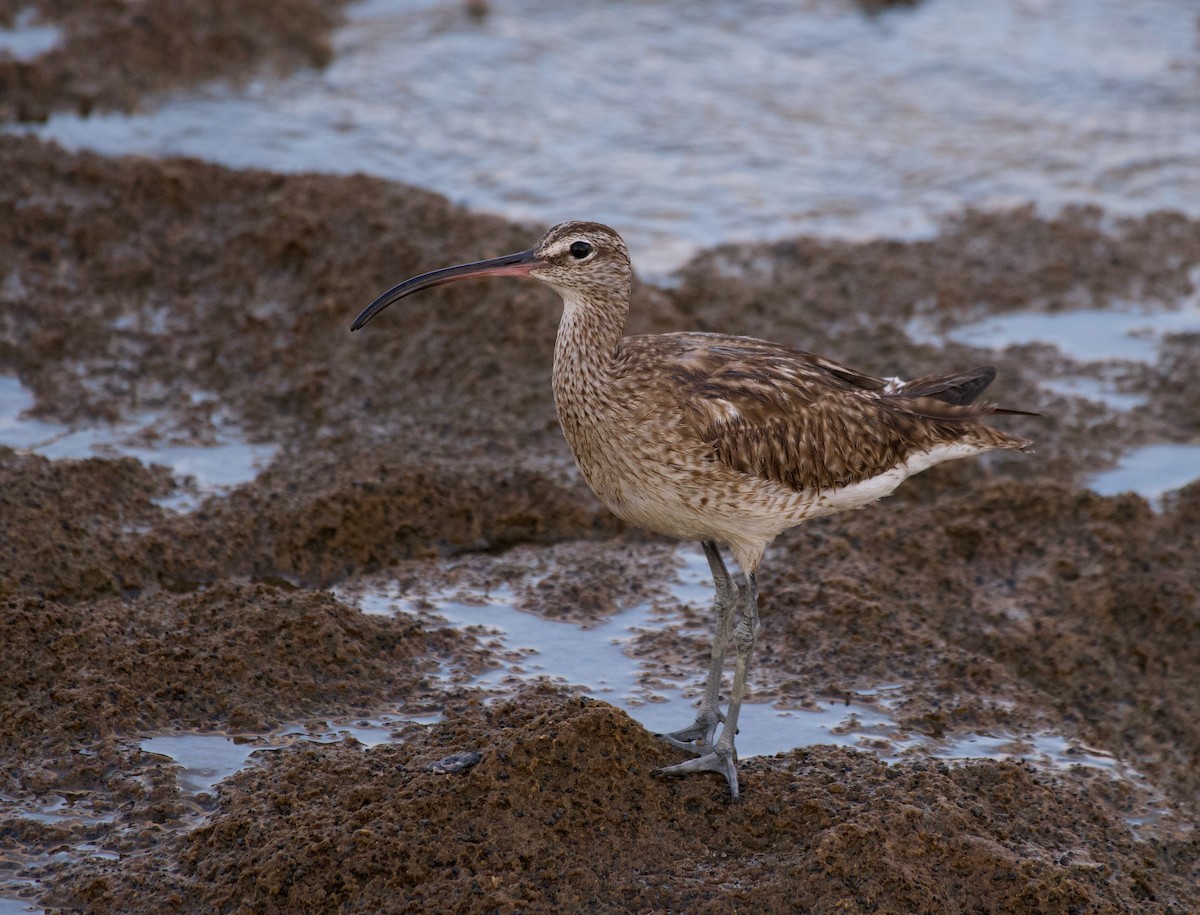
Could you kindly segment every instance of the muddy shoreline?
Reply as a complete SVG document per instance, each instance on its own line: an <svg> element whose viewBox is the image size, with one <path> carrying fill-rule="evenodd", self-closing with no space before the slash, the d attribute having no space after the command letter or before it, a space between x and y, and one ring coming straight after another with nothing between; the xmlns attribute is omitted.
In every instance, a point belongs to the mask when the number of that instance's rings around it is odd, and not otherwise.
<svg viewBox="0 0 1200 915"><path fill-rule="evenodd" d="M1174 334L1151 365L1075 365L1047 345L990 351L913 339L912 324L944 329L1005 311L1112 307L1127 298L1165 308L1193 293L1200 223L1169 211L1126 220L1084 207L1046 218L1030 208L960 214L932 240L725 245L696 258L670 290L638 285L629 331L711 330L768 337L884 375L997 364L996 399L1043 415L1005 419L1007 429L1037 440L1037 453L935 468L870 510L818 520L779 539L761 573L764 628L754 698L800 709L888 686L899 728L936 740L969 734L1057 734L1115 760L1110 771L1084 765L1050 771L1013 760L943 761L818 746L743 761L745 801L731 806L720 779L661 780L650 772L678 758L620 710L559 685L513 685L497 700L472 687L470 676L497 664L489 639L415 618L365 615L353 603L355 589L383 577L412 597L509 587L520 610L589 627L638 602L667 601L674 548L613 520L576 477L554 416L548 381L558 305L550 291L500 280L397 303L367 334L347 332L357 310L398 279L436 266L525 248L541 229L466 211L429 192L377 179L237 171L189 159L108 158L0 134L0 370L33 393L33 417L70 426L128 422L141 443L210 444L228 432L273 448L274 457L254 481L207 496L165 469L113 454L69 461L0 446L0 880L53 911L730 911L797 907L809 911L1185 912L1200 909L1200 723L1200 483L1172 492L1156 507L1136 495L1097 496L1084 483L1131 445L1194 441L1200 418L1197 335ZM187 793L178 765L140 747L147 734L254 733L380 713L444 714L439 724L399 728L394 744L308 743L272 750L211 793ZM247 51L245 68L320 63L335 14L298 2ZM646 630L630 649L657 676L698 679L706 659L705 606L673 607L686 626ZM84 104L80 80L59 75L52 58L0 107L8 119ZM1046 388L1044 378L1091 371L1145 400L1128 411ZM150 90L129 83L91 90L87 105L128 107ZM158 91L210 78L208 63L159 74ZM207 13L237 45L235 18L217 3ZM457 773L428 768L457 753L480 757ZM188 492L197 506L182 513L163 501ZM212 33L190 25L200 61ZM81 815L31 816L61 806Z"/></svg>
<svg viewBox="0 0 1200 915"><path fill-rule="evenodd" d="M63 422L108 420L151 407L168 418L157 434L198 442L224 422L279 447L273 464L254 481L182 515L159 505L180 483L129 458L58 461L4 449L3 677L6 798L85 797L116 813L111 825L38 826L10 817L3 826L16 873L40 877L47 904L75 911L201 911L220 904L325 908L351 903L398 910L453 892L467 910L614 907L635 884L646 908L716 907L735 870L681 880L675 823L698 803L713 834L701 844L773 876L737 890L745 906L769 906L786 887L806 886L814 909L874 899L951 911L1000 878L1013 889L1005 910L1045 911L1050 906L1184 912L1195 900L1196 703L1200 486L1179 491L1159 513L1136 496L1100 497L1079 487L1084 472L1127 443L1182 429L1198 415L1194 399L1124 415L1050 394L1037 385L1037 365L1002 353L1000 396L1045 415L1013 421L1039 442L1037 456L937 469L870 511L825 519L783 537L763 572L764 633L756 698L799 706L885 682L902 684L901 724L921 734L1055 731L1112 754L1145 775L1141 787L1098 775L1042 775L1012 763L882 765L853 751L815 749L746 762L748 805L730 811L715 779L663 785L648 773L670 755L616 710L598 736L563 692L541 691L528 706L580 733L563 781L517 768L498 794L453 775L436 782L447 855L411 871L368 864L396 854L377 819L362 820L335 855L307 864L303 881L278 870L339 822L302 800L364 782L395 817L416 815L386 773L426 746L473 747L494 767L492 748L511 728L459 687L447 697L427 675L439 662L486 668L490 650L475 638L396 619L366 617L320 588L382 570L420 591L444 579L521 582L537 564L527 551L557 549L556 573L523 597L525 610L587 623L638 597L628 587L663 558L654 541L609 519L571 473L546 384L556 314L551 296L513 284L447 292L435 308L415 304L402 318L403 333L347 334L348 315L394 278L469 251L493 255L528 240L528 230L454 209L437 197L378 181L231 171L188 160L105 159L10 136L0 152L20 181L1 198L8 297L0 364L37 394L36 413ZM1007 289L1010 303L1052 308L1067 294L1105 302L1135 286L1169 299L1200 227L1165 213L1105 233L1087 212L1048 222L1021 211L967 216L930 243L775 245L754 252L755 273L736 277L737 248L697 262L676 290L639 289L638 329L727 326L796 341L886 374L907 364L982 362L984 354L906 344L903 325L921 307L964 320ZM299 717L365 713L382 705L475 710L395 747L310 746L283 751L221 786L206 827L172 828L195 813L160 760L151 779L132 736L186 729L244 731ZM638 799L620 819L642 857L661 845L664 863L648 869L617 853L598 875L593 848L549 871L521 877L525 836L474 820L481 796L518 814L529 791L606 808L616 779ZM1004 837L993 847L991 812L942 824L954 851L918 881L820 885L810 863L894 874L913 825L898 810L923 810L954 781L982 778L1006 796ZM669 670L702 669L704 640L663 630L639 638L637 654ZM764 834L756 815L797 809L797 780L847 806L814 822L802 843L784 812ZM40 855L85 841L124 852L122 863L37 864ZM1100 242L1115 252L1110 274L1049 268ZM278 826L261 808L266 778L298 786ZM1038 790L1053 797L1061 835L1039 840ZM961 248L984 235L1001 265L964 266ZM280 832L260 857L220 835ZM464 837L486 834L489 865L460 861ZM351 884L334 867L360 846L365 876ZM1173 373L1194 371L1194 351L1176 345L1165 352ZM561 817L537 835L558 841L580 820ZM622 754L599 749L615 727L630 746ZM843 845L847 816L871 839ZM1159 811L1137 834L1123 817ZM868 337L854 316L883 313Z"/></svg>
<svg viewBox="0 0 1200 915"><path fill-rule="evenodd" d="M29 61L0 55L0 121L38 122L59 111L91 112L136 110L148 96L213 80L237 82L267 70L283 73L307 66L324 66L331 58L330 33L340 22L345 0L322 3L305 0L262 2L258 0L200 0L183 5L160 0L131 4L63 2L59 0L1 0L0 27L12 28L20 14L32 11L37 24L57 28L62 38L50 49Z"/></svg>

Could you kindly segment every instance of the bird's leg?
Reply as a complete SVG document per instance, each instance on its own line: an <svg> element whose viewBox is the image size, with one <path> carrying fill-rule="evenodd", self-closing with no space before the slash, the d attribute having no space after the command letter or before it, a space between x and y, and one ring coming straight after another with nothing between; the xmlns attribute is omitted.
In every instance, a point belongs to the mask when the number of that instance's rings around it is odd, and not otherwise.
<svg viewBox="0 0 1200 915"><path fill-rule="evenodd" d="M737 721L745 691L749 667L759 628L757 608L757 585L755 573L748 571L745 608L741 619L732 633L737 652L734 679L729 708L721 735L711 752L680 764L657 770L657 774L687 774L704 771L714 771L723 774L727 779L733 799L738 799L739 792L734 741L737 729Z"/></svg>
<svg viewBox="0 0 1200 915"><path fill-rule="evenodd" d="M705 689L696 720L690 725L680 730L659 736L677 748L705 752L701 748L710 748L719 723L723 720L719 705L722 671L732 627L733 612L740 594L723 561L716 542L704 541L703 545L712 573L716 592L711 660Z"/></svg>

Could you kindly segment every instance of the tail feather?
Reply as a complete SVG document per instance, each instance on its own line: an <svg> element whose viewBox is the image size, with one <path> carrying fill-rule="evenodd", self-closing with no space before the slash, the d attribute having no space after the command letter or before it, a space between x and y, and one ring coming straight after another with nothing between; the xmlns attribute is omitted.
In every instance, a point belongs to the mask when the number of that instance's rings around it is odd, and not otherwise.
<svg viewBox="0 0 1200 915"><path fill-rule="evenodd" d="M970 371L947 375L931 375L904 382L895 393L903 397L928 397L954 405L967 405L973 403L996 377L996 369L992 366L984 366Z"/></svg>
<svg viewBox="0 0 1200 915"><path fill-rule="evenodd" d="M930 410L927 402L922 410L921 401L932 400L958 407L975 408L968 412L957 413L957 417L965 418L988 414L1040 416L1037 412L1003 407L990 403L975 404L977 399L996 377L996 369L992 366L983 366L970 371L948 375L936 375L926 376L898 385L890 395L906 401L906 405L915 412L935 418L942 418L944 414L938 409Z"/></svg>
<svg viewBox="0 0 1200 915"><path fill-rule="evenodd" d="M987 411L992 414L1039 417L1043 415L1037 412L997 406L993 406Z"/></svg>

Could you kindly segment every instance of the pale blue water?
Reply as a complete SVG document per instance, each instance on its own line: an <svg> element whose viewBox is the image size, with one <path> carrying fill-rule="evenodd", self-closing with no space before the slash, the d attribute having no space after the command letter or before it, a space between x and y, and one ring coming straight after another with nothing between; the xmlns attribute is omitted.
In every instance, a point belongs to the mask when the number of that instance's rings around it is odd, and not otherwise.
<svg viewBox="0 0 1200 915"><path fill-rule="evenodd" d="M1193 292L1170 310L1137 308L1128 304L1114 309L1082 309L1056 313L1014 312L955 327L942 335L931 331L919 319L911 322L908 332L915 339L936 343L951 341L1000 350L1010 346L1036 342L1050 342L1071 360L1081 364L1135 362L1155 364L1165 334L1200 333L1200 266L1191 271ZM1090 477L1087 485L1104 495L1132 492L1144 496L1157 507L1166 493L1200 478L1200 436L1193 442L1151 443L1126 452L1115 467ZM1115 410L1132 410L1145 404L1144 397L1117 392L1111 385L1084 375L1067 375L1042 382L1049 389L1103 402Z"/></svg>
<svg viewBox="0 0 1200 915"><path fill-rule="evenodd" d="M473 685L504 695L520 683L544 677L563 684L586 687L588 694L621 708L650 731L659 733L680 728L692 722L706 670L689 670L683 683L664 680L659 663L639 660L625 651L641 630L667 627L694 634L678 614L644 603L629 607L596 625L583 626L516 609L513 590L503 587L479 593L425 593L408 595L376 578L338 595L372 614L417 614L417 608L432 603L433 613L453 628L469 631L505 652L521 655L474 679ZM915 752L951 759L1022 757L1049 768L1082 765L1109 769L1120 768L1113 758L1101 752L1083 748L1057 735L962 735L947 741L935 741L901 729L889 709L893 684L864 689L852 700L827 703L814 709L790 709L750 698L742 705L737 743L740 758L775 754L810 745L836 745L872 750L892 760ZM678 548L678 578L668 586L672 601L707 609L712 599L711 575L701 549L690 545ZM752 695L757 676L752 668L749 684ZM650 684L643 683L642 674L650 674Z"/></svg>
<svg viewBox="0 0 1200 915"><path fill-rule="evenodd" d="M30 913L42 913L46 911L43 907L21 899L0 895L0 915L30 915Z"/></svg>
<svg viewBox="0 0 1200 915"><path fill-rule="evenodd" d="M110 153L189 154L233 165L288 171L367 172L431 188L460 203L544 225L571 217L610 222L627 236L641 271L658 276L699 248L723 241L810 234L913 237L933 233L939 218L969 205L985 207L1032 201L1047 211L1075 201L1100 204L1112 213L1137 213L1168 206L1200 215L1200 90L1195 0L933 0L871 18L842 0L789 0L576 4L504 0L481 22L465 16L461 3L430 0L372 0L350 8L350 22L334 36L335 58L325 70L259 80L242 89L213 88L177 95L136 115L56 116L34 132L66 144Z"/></svg>
<svg viewBox="0 0 1200 915"><path fill-rule="evenodd" d="M0 376L0 445L36 453L50 459L79 459L118 455L133 457L147 464L167 466L175 477L191 481L195 490L182 492L164 501L166 507L183 511L195 507L200 497L225 490L252 479L269 464L277 448L271 445L246 442L234 428L222 429L214 443L207 445L172 443L145 444L138 436L144 429L152 433L170 428L156 413L136 414L116 424L87 424L72 426L38 420L24 414L35 405L33 395L13 376Z"/></svg>
<svg viewBox="0 0 1200 915"><path fill-rule="evenodd" d="M261 750L268 751L290 746L299 742L332 743L351 737L367 747L389 742L392 729L406 722L433 723L439 716L428 716L413 718L387 715L350 722L340 722L319 733L313 733L299 724L281 728L268 734L234 736L218 733L183 732L143 738L139 744L143 751L169 757L182 768L179 787L187 794L211 792L217 784L251 764L251 754Z"/></svg>
<svg viewBox="0 0 1200 915"><path fill-rule="evenodd" d="M1200 332L1200 308L1192 306L1169 312L1146 312L1102 309L1084 309L1054 313L1011 313L957 327L945 335L947 339L976 346L984 345L998 348L1035 341L1051 342L1065 355L1078 362L1121 360L1152 363L1156 360L1162 335L1170 333Z"/></svg>
<svg viewBox="0 0 1200 915"><path fill-rule="evenodd" d="M563 684L584 686L589 694L618 706L652 732L673 731L690 723L695 717L697 696L706 672L701 669L689 671L689 683L663 682L658 664L646 665L625 652L639 632L669 626L681 632L689 631L679 616L668 616L643 602L585 629L574 622L550 619L516 609L512 589L499 588L485 594L421 596L435 605L434 613L453 628L488 633L486 641L497 640L505 652L518 652L521 656L476 678L472 684L501 694L510 691L515 683L545 677ZM770 703L748 701L743 705L739 726L739 756L769 755L812 744L861 745L866 738L890 735L896 725L888 714L867 703L836 704L816 710L777 709ZM679 581L669 587L674 599L707 608L711 600L711 574L701 551L683 546L678 554L682 563ZM385 586L376 585L355 596L344 596L369 613L393 615L416 613L414 600ZM643 685L642 674L653 674L653 685Z"/></svg>
<svg viewBox="0 0 1200 915"><path fill-rule="evenodd" d="M38 21L32 8L28 8L19 12L15 18L13 29L0 28L0 56L8 55L18 60L31 60L52 49L61 41L61 31L55 26L44 24Z"/></svg>
<svg viewBox="0 0 1200 915"><path fill-rule="evenodd" d="M1181 487L1200 477L1200 443L1158 443L1134 449L1122 456L1116 467L1095 476L1089 482L1090 487L1104 496L1127 492L1135 492L1148 498L1157 506L1167 492Z"/></svg>

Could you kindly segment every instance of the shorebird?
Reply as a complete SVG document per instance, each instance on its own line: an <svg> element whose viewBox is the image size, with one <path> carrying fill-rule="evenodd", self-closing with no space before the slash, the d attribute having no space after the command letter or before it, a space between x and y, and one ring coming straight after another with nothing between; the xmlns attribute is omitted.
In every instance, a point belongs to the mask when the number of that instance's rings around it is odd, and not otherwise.
<svg viewBox="0 0 1200 915"><path fill-rule="evenodd" d="M559 421L580 472L602 503L623 521L657 533L702 544L713 575L715 594L712 649L706 684L694 723L661 738L696 753L695 758L656 771L674 775L711 771L724 775L734 800L739 794L734 740L753 650L760 630L757 573L766 548L782 532L811 518L864 506L891 493L906 478L939 463L999 449L1026 450L1032 443L985 425L982 418L992 413L1023 413L976 401L996 375L990 366L952 375L930 375L907 381L874 377L812 354L753 338L705 333L624 336L633 272L626 245L614 229L595 222L573 221L553 227L528 251L424 273L389 289L362 311L351 325L355 331L402 297L448 282L483 276L532 277L552 287L564 300L554 351L552 388ZM720 710L723 665L730 641L737 652L727 713ZM744 588L734 582L721 556L724 545L745 575Z"/></svg>

